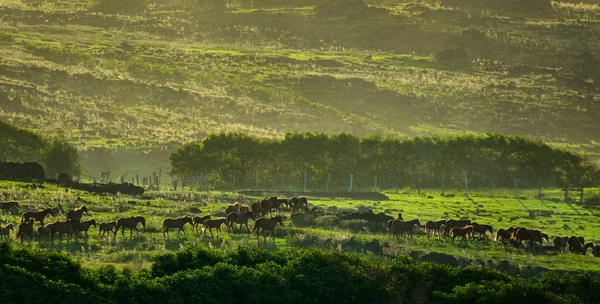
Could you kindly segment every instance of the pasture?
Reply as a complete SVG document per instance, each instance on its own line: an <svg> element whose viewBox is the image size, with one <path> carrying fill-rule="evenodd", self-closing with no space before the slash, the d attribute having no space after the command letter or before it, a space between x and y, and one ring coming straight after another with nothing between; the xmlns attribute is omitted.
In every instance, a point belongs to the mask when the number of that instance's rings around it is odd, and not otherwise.
<svg viewBox="0 0 600 304"><path fill-rule="evenodd" d="M74 240L50 241L37 237L32 242L25 241L21 246L29 248L43 248L65 252L91 268L109 264L136 269L149 267L155 254L177 251L187 246L199 246L227 252L241 246L266 248L272 252L292 247L307 248L314 247L359 253L377 261L382 256L408 255L419 258L433 253L454 256L462 265L485 265L508 264L517 269L526 268L550 269L560 271L600 271L599 260L588 251L586 256L538 249L531 251L520 248L506 247L494 242L495 235L486 234L487 240L468 240L464 242L434 237L429 240L421 228L415 232L413 241L400 236L398 240L385 234L384 229L360 220L346 220L338 216L347 212L371 210L376 213L382 212L394 217L401 211L405 220L418 218L423 226L427 220L436 220L446 216L453 219L466 218L481 224L491 224L495 230L512 226L540 229L550 235L550 243L554 236L570 235L583 236L587 242L600 243L600 209L560 201L561 192L557 190L546 190L544 199L535 198L537 191L521 191L519 200L512 198L512 191L496 190L493 197L484 192L471 191L471 200L466 199L459 191L449 191L456 197L441 197L437 191L422 192L422 196L409 189L402 189L397 193L385 193L391 200L385 201L355 200L331 198L308 198L309 206L325 212L321 217L305 220L292 217L289 212L283 212L283 227L277 226L273 232L274 240L257 239L256 234L249 234L245 227L240 232L238 224L230 233L223 224L221 233L214 237L193 230L189 224L184 226L185 232L176 237L176 230L171 229L168 238L163 237L161 228L164 219L185 216L198 216L210 214L214 218L233 202L250 203L264 198L243 196L229 192L150 192L141 197L91 195L84 192L63 189L47 184L37 189L30 184L14 182L1 182L0 189L2 200L16 199L21 203L21 211L17 214L1 214L0 224L13 223L18 225L21 212L60 204L65 211L86 205L90 213L84 214L82 220L96 219L97 224L114 221L119 218L140 215L146 217L146 228L131 237L126 230L124 238L119 231L116 237L98 238L98 227L92 227L87 238L80 236ZM369 250L366 244L376 240L381 244L381 252ZM64 214L47 217L47 222L66 219ZM598 195L598 189L586 189L589 196ZM255 221L249 220L250 229Z"/></svg>

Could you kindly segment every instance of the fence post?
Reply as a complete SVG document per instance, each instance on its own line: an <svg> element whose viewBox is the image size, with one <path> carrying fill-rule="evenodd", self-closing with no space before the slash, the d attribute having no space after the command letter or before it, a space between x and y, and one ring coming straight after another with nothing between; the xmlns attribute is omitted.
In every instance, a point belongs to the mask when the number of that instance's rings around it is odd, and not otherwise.
<svg viewBox="0 0 600 304"><path fill-rule="evenodd" d="M139 180L139 176L140 175L136 174L136 185L139 186L140 185Z"/></svg>
<svg viewBox="0 0 600 304"><path fill-rule="evenodd" d="M442 191L441 195L444 196L445 196L445 175L442 175Z"/></svg>
<svg viewBox="0 0 600 304"><path fill-rule="evenodd" d="M584 188L582 185L580 195L580 203L583 204L584 198Z"/></svg>
<svg viewBox="0 0 600 304"><path fill-rule="evenodd" d="M350 181L349 192L352 192L353 182L353 174L351 174L350 177Z"/></svg>
<svg viewBox="0 0 600 304"><path fill-rule="evenodd" d="M517 177L515 177L514 180L514 197L517 198L518 198L517 182Z"/></svg>
<svg viewBox="0 0 600 304"><path fill-rule="evenodd" d="M232 187L234 191L235 189L236 175L236 171L234 168L233 172L233 176Z"/></svg>
<svg viewBox="0 0 600 304"><path fill-rule="evenodd" d="M421 178L419 175L418 188L418 194L420 197L421 193Z"/></svg>
<svg viewBox="0 0 600 304"><path fill-rule="evenodd" d="M281 177L280 185L282 191L284 188L284 175L282 172Z"/></svg>
<svg viewBox="0 0 600 304"><path fill-rule="evenodd" d="M378 177L378 175L375 175L374 180L374 187L373 191L377 191Z"/></svg>
<svg viewBox="0 0 600 304"><path fill-rule="evenodd" d="M494 195L493 197L494 183L492 179L491 184L490 193L490 197L492 197L493 199Z"/></svg>
<svg viewBox="0 0 600 304"><path fill-rule="evenodd" d="M565 188L565 193L564 198L565 202L568 202L568 192L569 188L567 183L567 186Z"/></svg>
<svg viewBox="0 0 600 304"><path fill-rule="evenodd" d="M195 177L193 174L190 178L190 189L188 190L193 191L195 184Z"/></svg>
<svg viewBox="0 0 600 304"><path fill-rule="evenodd" d="M256 172L255 177L255 188L258 189L259 187L259 182L258 177L259 179L259 174L260 173Z"/></svg>
<svg viewBox="0 0 600 304"><path fill-rule="evenodd" d="M326 183L326 190L327 192L329 188L330 178L330 173L328 173Z"/></svg>
<svg viewBox="0 0 600 304"><path fill-rule="evenodd" d="M213 189L216 189L217 185L217 171L215 170L213 171L214 179L214 184Z"/></svg>
<svg viewBox="0 0 600 304"><path fill-rule="evenodd" d="M205 183L206 187L206 191L210 191L208 176L209 175L204 175Z"/></svg>
<svg viewBox="0 0 600 304"><path fill-rule="evenodd" d="M307 188L307 173L305 173L304 176L304 191L306 194Z"/></svg>
<svg viewBox="0 0 600 304"><path fill-rule="evenodd" d="M468 199L469 198L468 189L467 172L465 169L464 174L464 179L465 191L465 195Z"/></svg>

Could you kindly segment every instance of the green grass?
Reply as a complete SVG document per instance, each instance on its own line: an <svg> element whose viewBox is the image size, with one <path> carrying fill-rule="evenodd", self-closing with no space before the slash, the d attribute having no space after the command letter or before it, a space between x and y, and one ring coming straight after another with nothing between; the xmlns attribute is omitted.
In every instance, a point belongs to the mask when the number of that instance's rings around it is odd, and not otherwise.
<svg viewBox="0 0 600 304"><path fill-rule="evenodd" d="M362 241L378 240L392 246L386 252L391 255L426 254L432 252L443 253L485 264L489 261L508 261L511 265L538 267L565 271L599 270L598 261L589 251L586 256L548 252L528 252L523 249L508 248L495 243L491 235L487 236L490 241L472 241L452 243L449 239L427 238L421 228L412 240L403 239L397 240L382 233L374 233L356 224L331 222L324 218L319 219L315 225L305 226L293 225L287 213L284 227L277 227L275 234L275 244L261 240L258 245L256 236L246 233L228 233L226 229L217 237L205 236L186 227L186 234L177 238L174 231L170 232L168 239L164 239L160 230L164 218L192 215L216 214L223 211L227 205L234 201L251 202L259 199L228 192L150 192L145 199L93 195L77 191L67 191L51 185L32 190L28 184L3 181L0 185L1 199L18 199L23 207L21 211L62 204L65 210L77 207L82 203L76 201L78 196L85 201L91 211L83 219L94 219L98 222L108 222L124 216L143 215L148 220L145 231L130 238L127 231L124 237L101 239L97 237L97 228L90 228L89 238L80 238L67 242L37 240L30 243L26 242L21 246L62 251L72 255L87 265L97 267L108 263L123 267L148 267L154 254L176 251L185 246L196 245L225 251L241 246L264 246L272 250L278 250L290 246L303 247L322 246L327 239L333 240L333 250L341 250L340 243L353 237ZM512 189L497 189L492 199L486 191L471 191L473 201L465 199L458 190L446 191L457 195L453 198L439 197L439 190L426 190L421 195L432 195L433 200L417 195L415 190L403 189L397 193L387 193L391 200L378 202L330 198L321 199L309 198L310 204L324 210L336 206L338 212L368 208L394 216L401 211L405 219L419 218L422 224L429 220L436 220L447 215L451 218L465 217L478 222L493 225L494 229L516 226L541 229L550 235L550 242L554 236L571 235L584 236L587 242L600 243L598 218L600 209L588 209L576 204L567 204L559 200L562 194L559 190L544 189L545 200L536 199L537 190L520 190L520 200L512 198ZM1 223L17 223L20 218L16 215L1 215ZM586 189L587 196L598 196L598 189ZM49 217L47 221L62 220L64 215ZM200 208L200 213L193 213L190 208ZM528 217L531 210L536 218Z"/></svg>

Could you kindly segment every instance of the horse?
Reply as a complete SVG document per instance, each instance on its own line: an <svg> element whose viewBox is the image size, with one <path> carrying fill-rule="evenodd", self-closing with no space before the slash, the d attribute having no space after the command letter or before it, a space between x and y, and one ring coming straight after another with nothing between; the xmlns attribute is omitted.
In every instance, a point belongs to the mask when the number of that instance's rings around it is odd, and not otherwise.
<svg viewBox="0 0 600 304"><path fill-rule="evenodd" d="M83 214L84 213L88 214L88 209L86 205L82 205L81 207L77 208L74 210L70 210L66 212L66 218L67 220L72 219L81 219Z"/></svg>
<svg viewBox="0 0 600 304"><path fill-rule="evenodd" d="M452 237L452 241L454 242L455 238L459 236L463 237L462 238L461 241L465 241L469 236L470 234L473 239L474 233L474 231L473 226L468 226L464 227L456 227L451 229L450 232L449 236Z"/></svg>
<svg viewBox="0 0 600 304"><path fill-rule="evenodd" d="M467 219L466 220L460 219L462 220L455 220L451 219L446 221L446 226L444 234L446 236L448 236L451 229L454 228L461 228L471 225L471 221Z"/></svg>
<svg viewBox="0 0 600 304"><path fill-rule="evenodd" d="M75 234L77 226L81 223L79 219L71 219L64 221L58 221L50 223L45 226L49 231L50 235L52 239L57 231L59 234L60 240L62 240L62 235L65 234L67 235L67 240L69 240L76 235Z"/></svg>
<svg viewBox="0 0 600 304"><path fill-rule="evenodd" d="M12 210L18 210L19 206L19 202L14 200L12 200L10 201L0 202L0 210L4 210L8 212L9 212Z"/></svg>
<svg viewBox="0 0 600 304"><path fill-rule="evenodd" d="M33 211L29 211L22 214L21 223L26 222L33 218L36 221L40 222L43 227L44 223L44 219L49 213L52 217L53 216L55 215L53 209L51 208L41 209L43 210Z"/></svg>
<svg viewBox="0 0 600 304"><path fill-rule="evenodd" d="M588 248L592 248L594 243L590 243L584 244L584 237L580 237L570 236L567 242L568 243L569 251L572 253L579 253L585 255L585 252L586 254Z"/></svg>
<svg viewBox="0 0 600 304"><path fill-rule="evenodd" d="M205 221L211 218L210 214L202 217L194 217L192 218L193 222L193 231L194 229L197 231L198 231L198 227L199 225L203 225Z"/></svg>
<svg viewBox="0 0 600 304"><path fill-rule="evenodd" d="M0 238L4 238L8 239L10 238L9 234L11 230L14 231L14 225L12 224L8 224L4 227L0 226Z"/></svg>
<svg viewBox="0 0 600 304"><path fill-rule="evenodd" d="M38 226L37 232L40 237L46 237L50 236L50 229L48 227L44 226L40 226L39 228Z"/></svg>
<svg viewBox="0 0 600 304"><path fill-rule="evenodd" d="M91 226L92 226L96 227L97 225L95 218L87 221L81 221L75 228L75 233L76 235L79 231L83 231L84 232L86 237L88 236L88 231Z"/></svg>
<svg viewBox="0 0 600 304"><path fill-rule="evenodd" d="M250 205L251 210L255 213L255 216L264 216L264 214L261 202L255 202Z"/></svg>
<svg viewBox="0 0 600 304"><path fill-rule="evenodd" d="M283 205L288 205L288 200L286 199L279 199L276 197L270 197L269 199L261 201L261 205L263 212L263 216L266 215L267 211L271 216L272 214L272 210L275 209L277 210L277 213L279 213L279 208Z"/></svg>
<svg viewBox="0 0 600 304"><path fill-rule="evenodd" d="M513 231L514 233L515 228L514 227L510 227L507 229L498 229L496 238L496 242L497 242L501 240L504 245L508 245L510 241Z"/></svg>
<svg viewBox="0 0 600 304"><path fill-rule="evenodd" d="M117 234L116 226L118 224L114 221L113 222L103 223L102 222L99 226L99 231L98 235L101 237L105 236L106 232L111 232L116 238L116 232Z"/></svg>
<svg viewBox="0 0 600 304"><path fill-rule="evenodd" d="M287 202L290 204L288 204L292 212L296 212L298 210L307 210L308 208L308 203L306 197L293 197Z"/></svg>
<svg viewBox="0 0 600 304"><path fill-rule="evenodd" d="M207 227L214 238L214 234L212 233L212 229L216 227L217 232L217 236L221 231L220 226L223 224L227 225L227 219L225 218L219 218L215 219L208 219L204 221L202 230L205 236Z"/></svg>
<svg viewBox="0 0 600 304"><path fill-rule="evenodd" d="M432 235L435 236L436 231L439 239L440 235L440 228L446 224L446 220L442 219L439 220L435 221L428 221L425 225L425 232L426 232L429 239L430 235L430 232L434 234Z"/></svg>
<svg viewBox="0 0 600 304"><path fill-rule="evenodd" d="M62 205L59 204L57 207L52 208L54 214L57 215L61 213L64 213L64 208L63 210Z"/></svg>
<svg viewBox="0 0 600 304"><path fill-rule="evenodd" d="M488 240L486 236L485 235L488 230L493 237L493 229L491 225L486 225L482 224L472 223L473 231L473 233L478 233L480 237L481 238L479 239L484 238L487 240Z"/></svg>
<svg viewBox="0 0 600 304"><path fill-rule="evenodd" d="M398 238L398 234L405 233L409 236L410 239L412 239L412 230L416 224L419 228L421 225L418 219L408 220L410 221L404 221L396 219L392 219L387 222L387 225L386 232L393 232L397 240Z"/></svg>
<svg viewBox="0 0 600 304"><path fill-rule="evenodd" d="M18 231L15 237L15 240L20 239L22 244L23 240L23 236L27 235L30 242L32 235L34 230L33 227L35 220L35 218L31 218L27 220L29 221L22 222L19 224Z"/></svg>
<svg viewBox="0 0 600 304"><path fill-rule="evenodd" d="M171 228L177 228L177 237L179 237L179 232L182 231L185 235L185 232L183 228L187 222L188 223L193 227L194 225L192 217L187 216L183 216L185 217L175 218L177 219L168 218L163 221L163 237L167 236L168 238L168 229Z"/></svg>
<svg viewBox="0 0 600 304"><path fill-rule="evenodd" d="M529 244L533 245L537 242L539 242L541 246L543 243L543 239L546 238L547 240L547 234L545 238L544 236L540 230L529 229L525 228L518 228L512 233L512 237L515 238L518 243L520 243L524 240L529 242Z"/></svg>
<svg viewBox="0 0 600 304"><path fill-rule="evenodd" d="M561 236L557 236L553 239L554 247L558 252L565 252L567 247L569 237L568 236L564 236L560 237Z"/></svg>
<svg viewBox="0 0 600 304"><path fill-rule="evenodd" d="M276 217L268 218L261 218L255 221L255 224L253 228L250 232L252 233L256 232L257 238L258 241L259 239L259 235L260 229L263 229L263 238L264 236L264 232L268 230L270 233L269 238L273 239L273 243L274 242L274 238L272 238L272 236L273 232L278 223L279 224L283 227L283 220L281 216L274 216Z"/></svg>
<svg viewBox="0 0 600 304"><path fill-rule="evenodd" d="M228 232L232 227L233 229L234 224L240 224L240 228L239 229L241 230L244 224L247 228L249 233L251 231L250 230L248 226L248 222L249 218L252 218L255 222L256 218L254 212L250 211L247 211L243 213L231 213L227 215L227 220Z"/></svg>
<svg viewBox="0 0 600 304"><path fill-rule="evenodd" d="M250 207L247 205L241 205L240 204L238 213L242 213L250 211Z"/></svg>
<svg viewBox="0 0 600 304"><path fill-rule="evenodd" d="M122 231L122 235L124 238L124 232L126 228L130 228L130 237L132 237L132 232L135 228L137 234L137 232L139 232L137 228L137 223L141 223L143 228L145 229L145 226L146 222L144 217L139 216L135 216L135 217L124 218L120 218L117 220L116 227L115 236L119 229L123 230Z"/></svg>
<svg viewBox="0 0 600 304"><path fill-rule="evenodd" d="M239 202L235 202L233 205L229 205L225 210L225 213L228 214L234 212L236 213L239 212L240 205Z"/></svg>
<svg viewBox="0 0 600 304"><path fill-rule="evenodd" d="M592 252L593 256L598 257L600 257L600 245L594 245L593 249L592 247Z"/></svg>

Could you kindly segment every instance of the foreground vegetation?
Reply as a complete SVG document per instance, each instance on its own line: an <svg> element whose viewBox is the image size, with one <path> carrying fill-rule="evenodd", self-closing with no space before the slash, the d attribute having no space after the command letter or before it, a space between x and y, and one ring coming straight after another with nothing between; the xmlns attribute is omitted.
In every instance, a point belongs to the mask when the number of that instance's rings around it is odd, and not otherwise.
<svg viewBox="0 0 600 304"><path fill-rule="evenodd" d="M289 131L350 132L357 135L378 134L398 137L493 132L535 137L557 145L576 147L596 156L598 149L598 63L597 18L599 10L597 3L514 1L501 6L492 1L412 1L368 0L365 5L348 6L331 1L228 1L225 7L214 6L218 1L126 1L138 5L122 10L123 0L112 6L110 1L65 0L55 1L4 0L0 2L0 119L49 134L60 134L83 151L82 159L91 176L108 169L119 175L130 172L148 175L148 171L168 170L168 151L188 141L203 139L206 134L237 130L264 138L279 138Z"/></svg>
<svg viewBox="0 0 600 304"><path fill-rule="evenodd" d="M140 269L134 272L129 269L118 271L112 265L94 269L85 268L65 254L16 248L4 242L0 244L0 259L4 262L0 267L0 281L3 287L0 301L8 303L19 302L26 298L53 302L82 301L89 303L115 303L119 302L160 303L167 299L172 303L202 302L207 303L239 302L258 303L345 303L349 302L364 303L460 303L478 301L488 303L585 303L600 297L600 282L597 274L587 273L559 276L548 272L542 278L518 279L484 268L457 268L429 263L419 263L404 257L381 263L376 263L347 254L318 250L287 250L272 252L262 249L241 247L228 253L197 247L188 247L179 252L156 256L151 269Z"/></svg>

